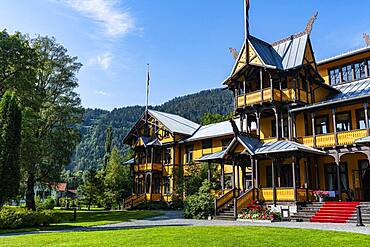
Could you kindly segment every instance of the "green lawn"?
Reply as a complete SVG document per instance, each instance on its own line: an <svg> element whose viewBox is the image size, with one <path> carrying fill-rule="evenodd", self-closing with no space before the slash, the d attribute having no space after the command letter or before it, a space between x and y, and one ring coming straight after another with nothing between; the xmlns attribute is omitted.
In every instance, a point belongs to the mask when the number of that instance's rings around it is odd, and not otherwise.
<svg viewBox="0 0 370 247"><path fill-rule="evenodd" d="M48 230L65 228L82 227L101 225L142 219L157 216L162 214L160 212L152 211L110 211L106 212L98 211L77 211L77 220L73 222L73 211L55 210L56 213L61 220L59 223L50 225L46 227L32 228L5 230L0 229L0 234L12 232L20 232L42 230Z"/></svg>
<svg viewBox="0 0 370 247"><path fill-rule="evenodd" d="M0 238L0 246L147 246L236 246L333 246L337 247L342 246L370 246L370 236L350 233L345 233L330 231L325 231L298 229L293 229L266 227L153 227L155 228L134 229L102 231L63 233L52 233L12 237Z"/></svg>

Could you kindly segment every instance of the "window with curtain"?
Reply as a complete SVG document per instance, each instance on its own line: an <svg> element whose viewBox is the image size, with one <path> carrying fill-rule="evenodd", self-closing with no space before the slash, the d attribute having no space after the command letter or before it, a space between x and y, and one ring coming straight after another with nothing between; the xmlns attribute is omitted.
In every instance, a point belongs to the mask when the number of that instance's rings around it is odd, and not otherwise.
<svg viewBox="0 0 370 247"><path fill-rule="evenodd" d="M337 113L336 116L336 128L337 132L346 131L352 130L351 129L351 116L350 112L345 112L341 113Z"/></svg>
<svg viewBox="0 0 370 247"><path fill-rule="evenodd" d="M365 113L364 109L358 109L356 110L356 114L357 128L360 129L366 129L365 118ZM370 116L370 112L369 110L368 112L368 116ZM369 125L370 123L370 117L369 118Z"/></svg>
<svg viewBox="0 0 370 247"><path fill-rule="evenodd" d="M337 177L337 167L335 163L331 163L333 164L326 164L325 167L325 182L326 182L325 186L326 190L331 191L336 191L338 190ZM347 164L341 162L340 165L340 171L341 189L343 192L348 191L348 179Z"/></svg>
<svg viewBox="0 0 370 247"><path fill-rule="evenodd" d="M154 192L152 193L157 194L161 193L160 191L161 179L159 177L155 177L154 180Z"/></svg>
<svg viewBox="0 0 370 247"><path fill-rule="evenodd" d="M315 118L315 133L318 134L328 134L329 132L329 120L328 116L323 116Z"/></svg>
<svg viewBox="0 0 370 247"><path fill-rule="evenodd" d="M341 68L342 72L342 78L343 82L348 82L353 80L352 68L352 64L351 64L344 66Z"/></svg>

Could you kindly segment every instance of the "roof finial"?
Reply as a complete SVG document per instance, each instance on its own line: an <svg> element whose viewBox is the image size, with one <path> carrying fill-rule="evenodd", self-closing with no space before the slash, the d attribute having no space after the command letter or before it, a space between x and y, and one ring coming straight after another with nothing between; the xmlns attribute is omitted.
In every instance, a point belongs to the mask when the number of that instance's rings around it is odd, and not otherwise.
<svg viewBox="0 0 370 247"><path fill-rule="evenodd" d="M367 46L370 46L370 38L369 34L364 33L363 36L363 37L365 41Z"/></svg>
<svg viewBox="0 0 370 247"><path fill-rule="evenodd" d="M239 55L238 51L234 48L229 48L229 50L235 60L237 60Z"/></svg>
<svg viewBox="0 0 370 247"><path fill-rule="evenodd" d="M305 33L310 34L312 30L313 25L315 21L316 20L319 13L317 10L316 12L310 19L307 24L305 29Z"/></svg>

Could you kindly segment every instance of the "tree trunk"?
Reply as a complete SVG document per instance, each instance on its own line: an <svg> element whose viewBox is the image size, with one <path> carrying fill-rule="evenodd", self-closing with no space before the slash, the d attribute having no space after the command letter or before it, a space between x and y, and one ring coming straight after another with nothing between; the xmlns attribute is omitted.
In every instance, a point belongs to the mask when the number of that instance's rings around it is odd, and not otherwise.
<svg viewBox="0 0 370 247"><path fill-rule="evenodd" d="M26 207L34 211L36 210L35 199L34 184L35 186L34 175L35 174L29 173L27 181L26 199Z"/></svg>

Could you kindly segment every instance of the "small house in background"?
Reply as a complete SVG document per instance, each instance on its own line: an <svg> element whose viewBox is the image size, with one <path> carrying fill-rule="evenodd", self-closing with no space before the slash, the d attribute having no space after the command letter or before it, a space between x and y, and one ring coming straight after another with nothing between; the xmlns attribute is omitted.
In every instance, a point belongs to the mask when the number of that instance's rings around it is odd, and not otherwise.
<svg viewBox="0 0 370 247"><path fill-rule="evenodd" d="M35 195L41 199L42 201L47 198L50 197L57 199L64 198L76 198L77 196L77 191L74 189L68 189L68 184L66 183L59 183L51 185L46 185L36 184L34 191L35 191Z"/></svg>

